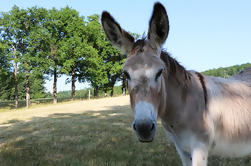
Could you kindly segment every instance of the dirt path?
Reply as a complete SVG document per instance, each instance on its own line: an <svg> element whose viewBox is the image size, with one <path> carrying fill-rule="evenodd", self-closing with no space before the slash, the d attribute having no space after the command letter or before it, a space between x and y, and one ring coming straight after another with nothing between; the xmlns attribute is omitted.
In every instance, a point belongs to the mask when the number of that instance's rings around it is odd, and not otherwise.
<svg viewBox="0 0 251 166"><path fill-rule="evenodd" d="M122 106L129 105L129 96L121 96L119 97L105 98L93 100L87 101L89 100L80 101L68 102L64 103L60 103L56 105L50 105L42 106L37 108L33 108L26 110L19 110L15 111L13 110L5 112L0 112L0 125L2 124L8 125L8 122L12 120L17 120L28 121L34 117L46 117L52 114L59 113L82 113L86 111L92 111L90 110L96 111L105 110L109 108L110 107Z"/></svg>

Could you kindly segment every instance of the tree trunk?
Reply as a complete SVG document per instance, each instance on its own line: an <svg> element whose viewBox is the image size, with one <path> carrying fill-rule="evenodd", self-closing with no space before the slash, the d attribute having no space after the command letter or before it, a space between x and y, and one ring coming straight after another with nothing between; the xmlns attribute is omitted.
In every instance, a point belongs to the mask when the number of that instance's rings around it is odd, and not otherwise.
<svg viewBox="0 0 251 166"><path fill-rule="evenodd" d="M97 85L94 89L94 96L96 99L99 95L99 87Z"/></svg>
<svg viewBox="0 0 251 166"><path fill-rule="evenodd" d="M53 96L54 98L53 103L56 104L57 102L57 67L54 67L54 72L53 73L54 77L53 88Z"/></svg>
<svg viewBox="0 0 251 166"><path fill-rule="evenodd" d="M111 93L111 97L112 97L114 92L114 88L112 86Z"/></svg>
<svg viewBox="0 0 251 166"><path fill-rule="evenodd" d="M14 72L15 88L15 107L17 110L18 106L18 81L17 74L18 70L17 65L17 60L16 51L16 47L13 46L14 52L14 63L15 67Z"/></svg>
<svg viewBox="0 0 251 166"><path fill-rule="evenodd" d="M126 89L124 88L122 88L122 95L126 95Z"/></svg>
<svg viewBox="0 0 251 166"><path fill-rule="evenodd" d="M31 73L27 72L26 77L26 108L28 109L30 105L30 81L29 80L30 74Z"/></svg>
<svg viewBox="0 0 251 166"><path fill-rule="evenodd" d="M107 89L105 89L105 97L107 97Z"/></svg>
<svg viewBox="0 0 251 166"><path fill-rule="evenodd" d="M114 90L114 86L116 82L116 78L118 77L114 77L114 79L113 77L110 85L111 85L111 98L113 96Z"/></svg>
<svg viewBox="0 0 251 166"><path fill-rule="evenodd" d="M76 80L75 77L76 79L75 70L73 67L72 72L72 95L71 93L72 97L72 100L75 100L75 87L76 89L75 84Z"/></svg>

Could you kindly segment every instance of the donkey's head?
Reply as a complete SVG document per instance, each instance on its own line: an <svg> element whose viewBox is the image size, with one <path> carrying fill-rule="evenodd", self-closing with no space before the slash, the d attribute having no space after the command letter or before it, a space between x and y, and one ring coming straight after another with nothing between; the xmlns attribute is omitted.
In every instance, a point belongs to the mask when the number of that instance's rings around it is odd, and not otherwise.
<svg viewBox="0 0 251 166"><path fill-rule="evenodd" d="M164 84L164 79L162 73L166 72L166 67L162 60L160 59L161 47L168 35L169 27L168 17L165 8L159 3L155 3L153 13L149 25L148 37L143 39L138 40L135 42L132 36L121 28L120 26L108 12L102 12L102 25L107 36L114 46L118 48L124 53L128 55L127 59L124 66L124 73L128 81L128 87L130 95L131 106L134 111L134 121L132 126L141 142L151 142L154 137L157 125L157 117L160 110L161 101L164 96L163 92Z"/></svg>

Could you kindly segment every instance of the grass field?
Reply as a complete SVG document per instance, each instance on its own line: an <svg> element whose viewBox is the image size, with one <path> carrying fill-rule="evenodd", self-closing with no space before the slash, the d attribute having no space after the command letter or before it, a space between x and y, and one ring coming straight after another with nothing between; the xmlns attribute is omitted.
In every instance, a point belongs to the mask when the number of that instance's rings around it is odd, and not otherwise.
<svg viewBox="0 0 251 166"><path fill-rule="evenodd" d="M137 166L145 165L162 166L171 166L182 165L173 145L168 141L160 124L158 126L158 130L154 142L147 144L138 142L135 135L130 128L133 117L129 104L129 96L117 97L86 101L78 101L62 103L55 105L47 105L26 110L24 109L0 112L0 166L95 166ZM209 165L214 166L251 166L251 157L247 157L242 159L235 159L231 160L214 157L210 157L209 161Z"/></svg>

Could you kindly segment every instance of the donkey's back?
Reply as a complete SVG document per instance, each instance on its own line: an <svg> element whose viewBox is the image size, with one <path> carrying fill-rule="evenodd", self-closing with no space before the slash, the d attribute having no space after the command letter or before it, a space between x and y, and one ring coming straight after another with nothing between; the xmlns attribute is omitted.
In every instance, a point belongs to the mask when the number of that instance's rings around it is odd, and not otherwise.
<svg viewBox="0 0 251 166"><path fill-rule="evenodd" d="M237 157L246 155L251 153L251 68L245 70L239 74L229 79L225 79L213 77L207 77L209 97L208 109L210 117L213 122L213 136L212 153L228 156Z"/></svg>
<svg viewBox="0 0 251 166"><path fill-rule="evenodd" d="M246 84L251 87L251 67L249 67L245 69L236 75L232 76L231 78L236 80L240 80L244 82Z"/></svg>

